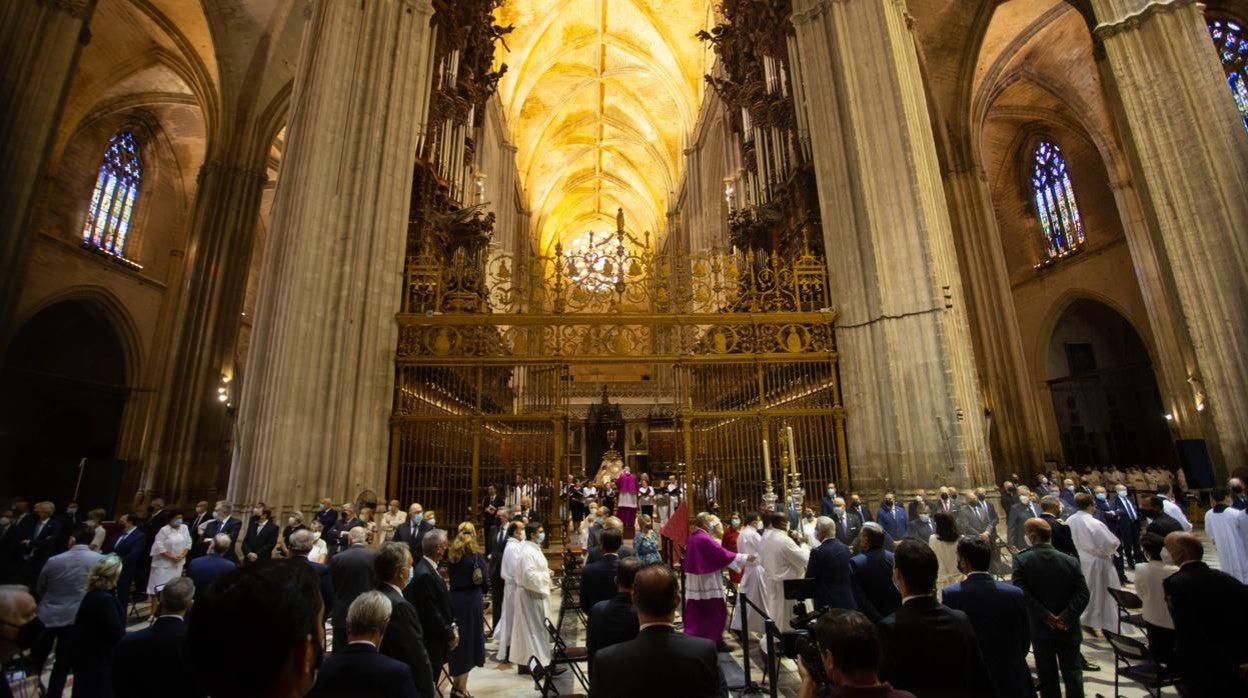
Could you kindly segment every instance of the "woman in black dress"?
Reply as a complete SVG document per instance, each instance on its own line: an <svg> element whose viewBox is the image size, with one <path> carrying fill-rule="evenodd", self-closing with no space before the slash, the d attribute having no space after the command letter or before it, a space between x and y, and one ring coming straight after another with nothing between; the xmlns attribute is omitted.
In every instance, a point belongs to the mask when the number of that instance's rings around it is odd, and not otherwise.
<svg viewBox="0 0 1248 698"><path fill-rule="evenodd" d="M452 698L473 698L467 691L468 674L472 668L484 666L485 654L483 596L488 587L487 563L478 550L475 527L469 522L463 522L459 526L447 556L451 608L460 632L459 644L451 653L449 659L449 672L453 680Z"/></svg>
<svg viewBox="0 0 1248 698"><path fill-rule="evenodd" d="M88 577L87 592L79 607L73 629L73 668L74 678L73 695L77 698L83 697L108 698L112 696L111 668L114 651L125 633L124 610L115 592L122 568L121 559L116 555L108 555L97 562L91 569Z"/></svg>

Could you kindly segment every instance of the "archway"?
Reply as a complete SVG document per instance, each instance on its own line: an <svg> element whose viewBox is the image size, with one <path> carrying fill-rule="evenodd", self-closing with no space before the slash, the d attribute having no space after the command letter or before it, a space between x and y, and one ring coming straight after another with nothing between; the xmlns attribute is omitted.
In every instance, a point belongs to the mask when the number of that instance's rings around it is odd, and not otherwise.
<svg viewBox="0 0 1248 698"><path fill-rule="evenodd" d="M1147 349L1138 334L1125 317L1108 306L1093 300L1079 299L1070 304L1059 319L1049 339L1045 370L1066 464L1080 468L1109 465L1172 465L1175 459L1173 445Z"/></svg>
<svg viewBox="0 0 1248 698"><path fill-rule="evenodd" d="M110 482L120 469L113 460L121 434L122 415L128 398L126 350L116 326L99 307L85 300L66 300L43 309L21 327L4 353L0 374L4 383L0 393L0 460L8 465L0 470L0 492L20 494L32 499L49 499L61 503L72 497L79 482L79 465L85 457L96 466L83 486L95 492L97 474ZM112 503L105 493L84 498L111 510Z"/></svg>

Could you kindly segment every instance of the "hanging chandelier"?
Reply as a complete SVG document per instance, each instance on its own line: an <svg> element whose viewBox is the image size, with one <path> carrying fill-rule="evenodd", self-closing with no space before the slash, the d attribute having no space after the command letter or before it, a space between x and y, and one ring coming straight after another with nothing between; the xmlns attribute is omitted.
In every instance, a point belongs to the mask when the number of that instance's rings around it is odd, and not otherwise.
<svg viewBox="0 0 1248 698"><path fill-rule="evenodd" d="M617 212L617 229L614 235L597 233L590 231L574 239L563 253L566 274L571 281L592 292L622 291L624 284L624 272L627 256L624 240L625 236L623 212L620 208Z"/></svg>

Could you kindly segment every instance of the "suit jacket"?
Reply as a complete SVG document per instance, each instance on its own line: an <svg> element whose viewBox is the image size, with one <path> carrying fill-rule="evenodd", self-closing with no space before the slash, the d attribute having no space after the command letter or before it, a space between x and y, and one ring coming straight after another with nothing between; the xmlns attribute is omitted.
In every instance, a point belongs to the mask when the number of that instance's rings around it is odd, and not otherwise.
<svg viewBox="0 0 1248 698"><path fill-rule="evenodd" d="M1237 665L1248 662L1248 643L1244 642L1243 631L1248 625L1248 587L1226 573L1211 569L1203 562L1184 563L1179 570L1164 579L1163 587L1175 628L1176 658L1180 674L1193 690L1192 695L1209 696L1244 695L1245 685L1237 676Z"/></svg>
<svg viewBox="0 0 1248 698"><path fill-rule="evenodd" d="M604 555L602 559L586 564L581 572L581 582L579 603L583 612L588 614L594 605L599 602L610 599L616 595L615 579L620 559L618 555Z"/></svg>
<svg viewBox="0 0 1248 698"><path fill-rule="evenodd" d="M418 698L418 693L409 667L404 663L381 653L368 642L357 642L336 650L327 657L317 673L315 685L308 698L354 698L358 696L375 696L379 698Z"/></svg>
<svg viewBox="0 0 1248 698"><path fill-rule="evenodd" d="M1108 500L1116 514L1116 524L1113 529L1117 535L1124 540L1138 539L1140 532L1140 519L1142 515L1134 502L1125 502L1116 494Z"/></svg>
<svg viewBox="0 0 1248 698"><path fill-rule="evenodd" d="M453 636L452 626L455 620L450 604L449 591L438 570L426 559L422 557L415 563L413 580L404 590L404 597L417 609L431 665L437 673L448 657Z"/></svg>
<svg viewBox="0 0 1248 698"><path fill-rule="evenodd" d="M910 521L906 537L916 539L926 544L934 533L934 528L930 520L928 522L924 522L916 518Z"/></svg>
<svg viewBox="0 0 1248 698"><path fill-rule="evenodd" d="M190 557L196 557L207 553L206 546L201 542L203 537L199 530L200 524L205 525L205 532L208 525L214 520L212 511L206 511L186 521L192 541Z"/></svg>
<svg viewBox="0 0 1248 698"><path fill-rule="evenodd" d="M826 495L824 495L821 500L821 515L831 517L833 516L834 506L834 502L833 498Z"/></svg>
<svg viewBox="0 0 1248 698"><path fill-rule="evenodd" d="M197 698L207 694L193 683L194 670L186 637L187 621L175 616L161 616L152 625L124 635L114 653L111 676L114 696L130 698Z"/></svg>
<svg viewBox="0 0 1248 698"><path fill-rule="evenodd" d="M918 513L917 509L920 503L916 500L911 500L907 505L907 520L912 520L917 518ZM924 503L928 503L929 507L931 507L931 503L925 501Z"/></svg>
<svg viewBox="0 0 1248 698"><path fill-rule="evenodd" d="M948 607L966 614L975 632L975 636L989 674L993 695L1003 698L1034 698L1035 693L1026 659L1030 646L1030 632L1026 598L1021 589L995 580L986 573L974 573L961 582L945 587L942 593L942 602Z"/></svg>
<svg viewBox="0 0 1248 698"><path fill-rule="evenodd" d="M291 559L301 561L306 564L316 573L319 580L324 612L326 616L331 616L334 604L334 597L332 580L329 565L310 561L306 555L294 554Z"/></svg>
<svg viewBox="0 0 1248 698"><path fill-rule="evenodd" d="M111 552L119 556L123 564L117 586L118 594L123 602L128 601L130 588L142 559L150 548L142 531L135 527L128 535L123 531L113 542Z"/></svg>
<svg viewBox="0 0 1248 698"><path fill-rule="evenodd" d="M209 554L192 560L186 566L188 576L194 583L196 596L200 597L218 577L236 569L237 565L221 556L214 554Z"/></svg>
<svg viewBox="0 0 1248 698"><path fill-rule="evenodd" d="M1090 594L1078 559L1057 550L1052 544L1043 543L1019 552L1013 559L1012 583L1023 590L1027 603L1033 640L1078 637L1081 632L1080 617L1090 600ZM1065 631L1054 630L1044 622L1050 613L1058 616L1070 627Z"/></svg>
<svg viewBox="0 0 1248 698"><path fill-rule="evenodd" d="M272 521L267 521L261 531L258 527L258 520L254 517L249 523L247 535L244 539L242 547L244 557L254 553L259 561L270 559L278 538L278 525Z"/></svg>
<svg viewBox="0 0 1248 698"><path fill-rule="evenodd" d="M1039 506L1035 501L1031 501L1028 505L1024 505L1020 502L1013 505L1009 512L1007 524L1008 534L1008 543L1012 546L1019 549L1029 547L1024 532L1024 524L1027 519L1040 516L1041 512Z"/></svg>
<svg viewBox="0 0 1248 698"><path fill-rule="evenodd" d="M35 562L38 567L58 552L58 544L62 537L63 525L61 521L54 517L50 517L40 529L37 517L32 515L25 518L19 528L17 535L17 541L28 540L29 542L22 550L23 556ZM37 527L39 529L37 537L35 533Z"/></svg>
<svg viewBox="0 0 1248 698"><path fill-rule="evenodd" d="M140 526L148 540L150 545L154 545L156 535L160 529L168 525L171 518L171 512L163 509L155 512L144 521ZM150 546L148 552L150 556Z"/></svg>
<svg viewBox="0 0 1248 698"><path fill-rule="evenodd" d="M230 537L231 543L228 552L222 556L232 562L238 562L234 543L237 542L239 533L241 529L241 521L231 516L223 521L217 520L210 522L205 528L204 538L213 538L219 534L224 534Z"/></svg>
<svg viewBox="0 0 1248 698"><path fill-rule="evenodd" d="M852 511L847 509L844 514L844 521L839 517L832 517L836 524L836 539L847 546L852 547L856 546L863 522L859 516Z"/></svg>
<svg viewBox="0 0 1248 698"><path fill-rule="evenodd" d="M1052 515L1052 514L1046 513L1040 517L1049 523L1052 534L1052 538L1051 542L1054 548L1061 552L1078 558L1078 551L1074 544L1072 533L1069 526Z"/></svg>
<svg viewBox="0 0 1248 698"><path fill-rule="evenodd" d="M929 504L930 510L932 514L939 512L945 512L956 515L961 505L960 500L947 500L936 498L932 504Z"/></svg>
<svg viewBox="0 0 1248 698"><path fill-rule="evenodd" d="M1163 538L1170 533L1183 531L1182 525L1179 521L1167 514L1161 513L1150 521L1147 526L1146 530L1151 533L1155 533Z"/></svg>
<svg viewBox="0 0 1248 698"><path fill-rule="evenodd" d="M872 515L868 506L862 503L861 503L856 506L850 504L847 510L857 515L861 522L867 522L872 521Z"/></svg>
<svg viewBox="0 0 1248 698"><path fill-rule="evenodd" d="M966 614L949 608L939 603L934 596L912 598L879 624L884 658L880 678L898 689L911 691L924 698L946 696L953 698L968 696L987 696L991 694L987 673L971 623Z"/></svg>
<svg viewBox="0 0 1248 698"><path fill-rule="evenodd" d="M617 592L614 597L595 603L587 617L587 648L591 673L596 654L604 648L636 638L640 627L637 611L631 600L631 595L627 592Z"/></svg>
<svg viewBox="0 0 1248 698"><path fill-rule="evenodd" d="M906 518L905 509L899 506L889 509L881 506L876 515L876 522L884 528L885 532L895 540L904 538L908 530L908 519Z"/></svg>
<svg viewBox="0 0 1248 698"><path fill-rule="evenodd" d="M856 555L851 558L853 589L858 608L873 621L878 623L891 614L901 605L901 596L892 581L893 567L893 554L883 549L873 549Z"/></svg>
<svg viewBox="0 0 1248 698"><path fill-rule="evenodd" d="M378 588L392 602L392 612L388 627L379 649L382 654L406 664L410 671L417 690L423 698L435 698L436 694L435 685L436 677L428 655L418 611L402 594L389 584L382 583Z"/></svg>
<svg viewBox="0 0 1248 698"><path fill-rule="evenodd" d="M805 577L816 580L816 595L814 600L816 609L837 608L857 610L852 584L852 570L850 562L850 550L844 543L835 539L827 539L818 547L811 550L806 570Z"/></svg>
<svg viewBox="0 0 1248 698"><path fill-rule="evenodd" d="M604 560L605 554L600 547L588 552L586 563L590 564ZM620 559L632 557L635 554L630 546L622 546L617 554Z"/></svg>
<svg viewBox="0 0 1248 698"><path fill-rule="evenodd" d="M1076 510L1075 497L1076 491L1071 491L1064 488L1060 490L1059 498L1064 505Z"/></svg>
<svg viewBox="0 0 1248 698"><path fill-rule="evenodd" d="M597 698L632 698L654 693L654 675L646 667L664 667L664 694L685 698L724 697L728 695L725 678L719 665L715 644L708 640L675 632L671 625L650 626L639 633L637 638L607 647L596 653L589 694Z"/></svg>
<svg viewBox="0 0 1248 698"><path fill-rule="evenodd" d="M963 535L980 535L991 530L993 526L992 514L988 502L980 502L976 500L960 507L957 514L958 525Z"/></svg>
<svg viewBox="0 0 1248 698"><path fill-rule="evenodd" d="M335 626L345 628L346 613L352 601L363 592L378 588L378 580L374 569L375 551L363 545L355 545L344 550L331 558L329 563L331 582L334 593L333 618Z"/></svg>
<svg viewBox="0 0 1248 698"><path fill-rule="evenodd" d="M48 629L73 625L79 607L86 592L89 571L94 564L104 557L84 544L77 544L68 550L49 559L40 572L34 592L39 601L37 609L37 617Z"/></svg>

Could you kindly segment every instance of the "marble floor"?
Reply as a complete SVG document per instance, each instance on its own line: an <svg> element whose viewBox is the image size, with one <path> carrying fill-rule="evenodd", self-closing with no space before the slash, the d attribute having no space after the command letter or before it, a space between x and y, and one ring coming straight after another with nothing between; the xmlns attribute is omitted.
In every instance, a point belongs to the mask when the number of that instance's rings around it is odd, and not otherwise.
<svg viewBox="0 0 1248 698"><path fill-rule="evenodd" d="M496 644L487 641L487 665L471 671L468 688L475 698L511 698L538 694L531 676L518 674L516 665L497 661L494 657ZM1084 672L1085 694L1090 697L1114 698L1114 659L1109 644L1102 638L1093 638L1085 633L1083 647L1085 657L1101 667L1097 672ZM748 692L741 689L744 684L744 650L735 639L726 633L725 641L731 651L719 654L732 697L748 695L768 695L768 687L764 686L762 691ZM795 696L801 683L794 660L782 659L777 695ZM569 646L583 645L584 639L584 624L573 611L567 611L560 633ZM571 672L566 672L555 679L556 687L563 693L586 693ZM1123 678L1116 693L1123 698L1142 698L1150 694L1141 687ZM762 683L763 658L756 645L752 645L749 652L753 682ZM548 616L553 620L558 619L562 593L557 588L549 599ZM1206 561L1212 568L1218 566L1212 545L1206 538ZM19 686L14 689L14 696L37 696L33 689ZM134 631L145 626L148 621L132 619L129 630ZM1162 696L1178 696L1176 689L1168 688L1163 691ZM439 687L444 696L449 696L450 686L445 682ZM1142 636L1133 628L1127 627L1127 635ZM72 696L72 676L66 694ZM1027 661L1034 671L1034 664L1030 655ZM45 671L43 678L46 686L48 675ZM1133 585L1129 584L1125 588L1133 591ZM52 667L49 659L47 670ZM1204 539L1203 532L1197 532Z"/></svg>

